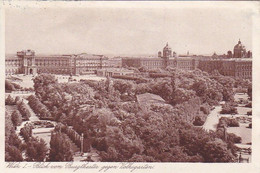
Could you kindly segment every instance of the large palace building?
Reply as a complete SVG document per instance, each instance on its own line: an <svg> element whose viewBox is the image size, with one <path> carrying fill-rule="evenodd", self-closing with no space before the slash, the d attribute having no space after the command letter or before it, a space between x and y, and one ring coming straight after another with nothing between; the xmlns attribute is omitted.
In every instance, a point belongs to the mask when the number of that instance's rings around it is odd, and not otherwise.
<svg viewBox="0 0 260 173"><path fill-rule="evenodd" d="M139 68L143 66L147 67L149 69L157 69L161 68L162 69L167 67L168 66L178 67L178 68L186 70L193 70L197 67L197 63L198 63L195 58L189 57L177 57L175 52L172 53L172 51L170 47L168 46L168 42L165 47L163 49L163 56L162 54L159 50L158 55L158 57L140 58L123 58L122 61L122 66L125 67L134 67Z"/></svg>
<svg viewBox="0 0 260 173"><path fill-rule="evenodd" d="M102 55L83 54L75 55L35 55L35 52L31 50L26 50L19 52L17 52L16 56L7 56L5 60L6 70L5 68L6 75L15 74L27 74L25 75L31 74L42 73L63 74L69 74L73 75L82 74L95 71L98 69L107 68L109 65L108 58Z"/></svg>
<svg viewBox="0 0 260 173"><path fill-rule="evenodd" d="M212 57L198 56L188 56L190 55L182 56L177 56L175 52L172 52L172 50L167 43L163 49L163 53L159 51L158 53L158 57L140 58L127 57L122 59L122 67L132 67L139 68L144 66L148 69L156 69L160 68L163 69L169 66L184 70L193 70L197 68L210 73L217 70L222 75L235 77L247 79L252 79L252 54L250 51L246 52L245 46L239 40L237 45L234 46L234 53L228 50L228 56L217 56L215 53Z"/></svg>
<svg viewBox="0 0 260 173"><path fill-rule="evenodd" d="M247 53L245 46L239 41L234 47L234 51L228 51L228 54L224 56L218 56L215 54L209 57L201 56L191 56L187 55L183 56L179 56L170 48L168 44L163 48L163 52L159 51L157 57L142 57L136 58L130 57L109 59L103 55L84 54L74 55L36 55L33 50L26 50L19 52L14 56L6 56L5 63L6 70L5 68L6 75L17 74L34 74L41 73L64 74L74 75L83 74L90 72L95 72L100 69L105 69L109 67L137 67L135 68L145 67L148 69L164 69L169 66L185 70L193 70L197 68L210 73L217 70L222 75L230 76L247 79L252 79L252 54L249 50Z"/></svg>

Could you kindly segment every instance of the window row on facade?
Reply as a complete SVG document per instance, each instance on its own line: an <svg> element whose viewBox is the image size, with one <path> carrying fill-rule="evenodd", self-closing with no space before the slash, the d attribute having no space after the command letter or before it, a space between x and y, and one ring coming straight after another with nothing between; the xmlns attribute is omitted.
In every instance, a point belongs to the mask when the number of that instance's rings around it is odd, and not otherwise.
<svg viewBox="0 0 260 173"><path fill-rule="evenodd" d="M8 66L22 66L23 65L22 61L16 60L7 60L6 62L5 60L5 65Z"/></svg>
<svg viewBox="0 0 260 173"><path fill-rule="evenodd" d="M41 69L37 69L37 73L47 73L62 74L69 74L75 70L72 68L67 68L61 69L63 68L57 69L49 68L45 69L47 68L39 68Z"/></svg>
<svg viewBox="0 0 260 173"><path fill-rule="evenodd" d="M11 68L13 69L8 68L10 69L5 69L5 73L9 75L10 74L16 74L21 73L24 71L20 68Z"/></svg>
<svg viewBox="0 0 260 173"><path fill-rule="evenodd" d="M251 67L253 66L249 65L242 66L244 65L240 66L236 66L236 69L239 70L251 70L253 68Z"/></svg>
<svg viewBox="0 0 260 173"><path fill-rule="evenodd" d="M147 65L156 66L162 66L163 64L163 62L161 61L153 61L147 60L149 61L142 61L142 65L146 65L145 66Z"/></svg>

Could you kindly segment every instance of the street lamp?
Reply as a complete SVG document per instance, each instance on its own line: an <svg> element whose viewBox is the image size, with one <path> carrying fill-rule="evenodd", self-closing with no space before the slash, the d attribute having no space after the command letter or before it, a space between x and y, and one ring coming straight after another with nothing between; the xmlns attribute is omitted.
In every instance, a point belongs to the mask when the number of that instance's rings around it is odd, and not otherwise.
<svg viewBox="0 0 260 173"><path fill-rule="evenodd" d="M84 134L82 133L80 138L81 144L81 155L83 155L83 144L84 138Z"/></svg>

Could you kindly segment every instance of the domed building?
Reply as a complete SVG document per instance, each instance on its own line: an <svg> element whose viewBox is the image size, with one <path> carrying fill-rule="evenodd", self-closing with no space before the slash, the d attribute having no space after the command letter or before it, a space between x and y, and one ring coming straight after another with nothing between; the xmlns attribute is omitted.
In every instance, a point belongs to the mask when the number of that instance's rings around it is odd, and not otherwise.
<svg viewBox="0 0 260 173"><path fill-rule="evenodd" d="M168 58L172 56L172 49L168 46L168 42L165 47L163 49L163 56L164 58Z"/></svg>
<svg viewBox="0 0 260 173"><path fill-rule="evenodd" d="M221 75L235 77L235 78L252 79L252 59L249 57L252 57L252 53L250 51L246 52L245 46L242 45L240 39L238 43L234 48L234 57L232 51L228 51L227 58L223 58L219 56L215 53L211 56L207 56L199 55L200 56L193 55L189 55L189 52L185 55L178 56L174 50L172 53L172 50L167 43L162 52L160 50L158 53L158 57L126 57L122 58L122 67L130 67L141 68L145 67L148 71L152 69L167 69L167 67L170 67L188 71L198 69L211 73L217 70ZM160 77L155 72L154 77Z"/></svg>
<svg viewBox="0 0 260 173"><path fill-rule="evenodd" d="M239 38L238 44L235 45L234 48L233 58L243 58L247 57L247 52L245 47L241 42Z"/></svg>

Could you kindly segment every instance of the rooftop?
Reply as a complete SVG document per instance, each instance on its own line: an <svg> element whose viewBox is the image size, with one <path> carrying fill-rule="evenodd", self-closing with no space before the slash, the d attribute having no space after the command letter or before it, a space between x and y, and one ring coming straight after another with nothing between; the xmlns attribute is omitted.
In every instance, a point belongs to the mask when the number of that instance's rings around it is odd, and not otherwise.
<svg viewBox="0 0 260 173"><path fill-rule="evenodd" d="M51 55L39 54L34 56L36 57L34 58L43 58L41 57L46 58L69 58L73 56L74 55L61 55L63 54L59 55Z"/></svg>
<svg viewBox="0 0 260 173"><path fill-rule="evenodd" d="M107 69L98 69L98 71L103 71L116 72L134 72L134 70L130 70L123 68L109 68Z"/></svg>
<svg viewBox="0 0 260 173"><path fill-rule="evenodd" d="M143 93L145 94L141 94L137 95L137 100L140 105L150 104L157 103L162 104L166 104L165 100L158 95L153 94L149 93Z"/></svg>
<svg viewBox="0 0 260 173"><path fill-rule="evenodd" d="M211 59L206 59L204 60L217 61L228 61L243 62L252 62L252 58L218 58L214 59L210 58Z"/></svg>
<svg viewBox="0 0 260 173"><path fill-rule="evenodd" d="M5 59L20 59L20 58L13 54L7 54L6 56L5 54Z"/></svg>
<svg viewBox="0 0 260 173"><path fill-rule="evenodd" d="M76 55L76 59L96 59L105 58L105 56L104 55L100 55L90 54L83 53L81 54Z"/></svg>

